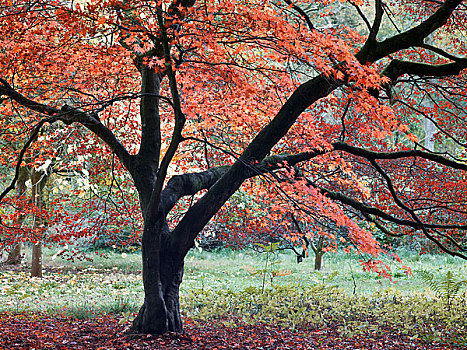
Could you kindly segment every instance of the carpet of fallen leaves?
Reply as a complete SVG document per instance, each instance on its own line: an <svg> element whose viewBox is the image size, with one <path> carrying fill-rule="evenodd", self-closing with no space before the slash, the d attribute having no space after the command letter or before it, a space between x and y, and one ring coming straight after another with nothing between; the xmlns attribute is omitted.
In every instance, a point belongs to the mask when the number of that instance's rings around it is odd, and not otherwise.
<svg viewBox="0 0 467 350"><path fill-rule="evenodd" d="M332 327L321 330L302 329L293 331L270 325L259 324L251 325L234 320L236 326L228 326L233 321L225 322L219 321L203 322L185 319L185 334L170 333L160 336L132 334L129 330L129 323L120 323L118 317L106 316L85 320L80 320L67 317L32 314L16 314L0 313L0 349L142 349L284 349L431 349L452 349L452 347L421 344L395 332L388 332L382 337L367 336L343 337Z"/></svg>

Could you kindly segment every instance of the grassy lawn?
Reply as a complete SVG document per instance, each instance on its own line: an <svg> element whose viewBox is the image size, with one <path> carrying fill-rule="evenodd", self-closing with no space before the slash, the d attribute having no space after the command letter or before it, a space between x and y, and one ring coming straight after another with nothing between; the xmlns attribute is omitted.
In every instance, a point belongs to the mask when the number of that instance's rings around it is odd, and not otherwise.
<svg viewBox="0 0 467 350"><path fill-rule="evenodd" d="M391 269L393 281L362 270L358 257L341 253L324 255L323 271L313 272L313 259L309 258L298 264L293 254L284 252L271 254L243 251L222 250L218 252L192 250L186 259L184 280L181 290L182 309L185 315L203 320L220 317L227 323L229 315L236 315L242 318L242 322L261 322L279 324L293 329L305 324L315 327L336 326L341 334L352 335L371 330L376 333L394 329L401 333L421 337L427 342L431 341L452 344L467 344L467 322L463 315L467 314L466 284L460 287L459 291L451 293L449 302L445 297L441 283L451 270L454 282L467 278L467 262L442 255L428 255L420 256L403 251L398 252L404 264L411 267L413 275L407 275L402 268L402 264L389 257L382 259ZM85 318L104 313L119 314L130 320L141 304L143 292L140 265L140 253L126 253L108 252L106 258L89 252L92 261L67 261L56 256L57 250L51 249L44 252L44 279L30 278L26 266L16 270L2 265L0 272L0 312L41 312ZM439 281L440 293L433 291L421 277L421 271L430 271L435 281Z"/></svg>
<svg viewBox="0 0 467 350"><path fill-rule="evenodd" d="M442 277L449 271L467 278L467 262L443 255L425 255L421 256L404 251L399 252L402 264L388 257L382 259L391 269L393 280L382 278L373 273L364 272L359 261L362 257L348 255L344 253L328 254L324 256L324 263L323 268L319 273L313 270L314 263L311 257L298 264L294 255L290 253L269 254L269 266L266 266L266 253L259 253L252 251L235 252L229 251L222 251L218 253L202 252L193 249L186 261L184 284L184 289L202 288L241 290L251 286L262 287L264 275L266 269L266 285L271 285L271 272L276 271L290 270L291 274L274 277L272 283L281 285L294 284L305 286L322 283L335 285L349 293L370 293L390 288L396 289L404 293L408 293L416 291L429 293L427 286L419 277L419 272L425 270L432 272L435 276ZM402 265L410 266L414 276L405 275Z"/></svg>
<svg viewBox="0 0 467 350"><path fill-rule="evenodd" d="M184 280L181 290L182 297L193 290L240 291L250 287L261 289L270 287L291 285L303 287L320 285L335 286L349 294L370 294L387 290L394 290L409 295L415 292L422 293L431 298L436 295L420 277L419 271L429 271L437 278L441 279L451 270L457 278L467 279L467 262L444 255L418 255L403 251L399 252L403 264L411 267L413 275L407 275L402 268L402 264L388 257L382 259L391 269L393 280L382 278L375 274L363 271L359 261L362 257L351 256L344 253L329 253L325 255L323 269L319 272L313 271L313 259L309 258L297 265L295 255L288 253L270 253L267 258L265 253L259 253L251 250L241 251L222 250L215 252L192 250L186 259ZM136 309L142 301L142 287L140 253L128 253L106 252L105 257L90 252L88 256L93 261L79 260L71 261L54 256L58 250L46 249L43 256L44 279L30 278L26 266L18 271L3 267L0 271L1 286L0 295L0 311L20 311L24 310L54 312L68 310L73 313L80 309L96 312L118 312Z"/></svg>

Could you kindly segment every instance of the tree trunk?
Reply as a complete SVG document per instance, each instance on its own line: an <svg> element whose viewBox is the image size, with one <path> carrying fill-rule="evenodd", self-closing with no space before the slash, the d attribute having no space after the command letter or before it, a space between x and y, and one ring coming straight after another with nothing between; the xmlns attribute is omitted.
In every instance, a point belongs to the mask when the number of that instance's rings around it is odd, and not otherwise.
<svg viewBox="0 0 467 350"><path fill-rule="evenodd" d="M37 277L41 278L43 277L42 272L42 244L41 242L37 242L37 243L33 245L32 251L31 270L31 277Z"/></svg>
<svg viewBox="0 0 467 350"><path fill-rule="evenodd" d="M312 248L315 255L315 262L314 269L318 271L321 270L322 266L322 258L325 252L326 251L323 251L325 240L324 236L320 235L317 243L316 246L312 243Z"/></svg>
<svg viewBox="0 0 467 350"><path fill-rule="evenodd" d="M27 167L22 166L24 167L20 167L18 179L17 184L17 196L20 197L24 195L27 189L26 185L26 181L29 175ZM7 260L7 264L16 265L21 264L21 243L17 242L9 252ZM20 214L15 221L14 226L20 228L24 220L24 214Z"/></svg>
<svg viewBox="0 0 467 350"><path fill-rule="evenodd" d="M314 269L318 271L321 270L322 266L322 258L324 253L320 251L315 253L315 258Z"/></svg>
<svg viewBox="0 0 467 350"><path fill-rule="evenodd" d="M34 218L34 228L36 231L36 235L38 236L37 241L33 246L32 252L31 267L31 277L42 277L42 249L41 234L44 229L44 221L41 216L41 211L43 207L42 191L48 179L48 175L44 172L33 169L31 174L32 192L32 201L36 208L37 212Z"/></svg>
<svg viewBox="0 0 467 350"><path fill-rule="evenodd" d="M132 329L137 332L155 334L161 334L168 331L181 333L183 331L179 303L179 288L182 281L183 273L183 263L177 263L174 258L176 256L170 252L168 241L169 228L164 220L160 220L153 224L145 224L145 229L143 233L142 256L143 254L143 280L145 296L143 305L133 323Z"/></svg>
<svg viewBox="0 0 467 350"><path fill-rule="evenodd" d="M8 256L6 263L12 265L17 265L21 263L21 243L16 243L13 248L9 251Z"/></svg>

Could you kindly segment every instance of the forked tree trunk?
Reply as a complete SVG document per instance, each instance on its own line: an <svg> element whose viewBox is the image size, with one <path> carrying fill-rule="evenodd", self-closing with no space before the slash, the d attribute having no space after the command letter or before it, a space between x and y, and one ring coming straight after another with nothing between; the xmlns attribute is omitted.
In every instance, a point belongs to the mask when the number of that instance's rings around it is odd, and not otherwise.
<svg viewBox="0 0 467 350"><path fill-rule="evenodd" d="M143 280L145 296L143 305L133 323L132 329L137 332L143 333L160 334L169 331L181 333L183 331L180 313L179 298L179 290L183 275L183 261L180 263L174 261L174 255L170 250L167 239L169 230L165 222L161 223L160 222L146 226L143 235L143 243L142 247L143 261Z"/></svg>

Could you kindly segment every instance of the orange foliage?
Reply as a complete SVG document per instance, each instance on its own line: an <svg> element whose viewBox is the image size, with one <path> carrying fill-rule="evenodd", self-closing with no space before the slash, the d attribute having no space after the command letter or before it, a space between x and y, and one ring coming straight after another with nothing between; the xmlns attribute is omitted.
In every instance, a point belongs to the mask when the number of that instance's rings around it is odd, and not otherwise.
<svg viewBox="0 0 467 350"><path fill-rule="evenodd" d="M465 69L437 77L443 82L418 81L391 75L387 69L396 59L438 65L455 61L453 54L441 54L428 46L412 45L380 57L361 57L358 52L372 33L343 25L311 30L294 10L293 4L260 0L206 1L187 6L185 1L85 1L74 4L57 0L36 2L28 9L26 1L0 1L0 78L20 94L56 110L41 111L5 93L0 106L2 137L0 163L10 172L23 144L39 120L60 115L60 109L65 103L98 119L94 122L107 128L132 156L138 155L145 126L140 117L142 66L152 69L162 77L158 106L160 129L161 157L167 153L174 136L177 102L167 76L174 74L185 122L181 133L182 139L172 159L169 176L211 169L217 166L234 164L259 132L275 118L292 95L307 81L319 77L337 85L310 105L304 106L284 137L269 150L271 155L317 152L321 153L296 169L285 162L274 166L274 172L246 181L241 189L244 199L234 198L219 212L217 225L246 233L271 231L276 226L293 244L302 245L302 239L287 219L293 214L314 225L315 234L328 236L330 249L337 249L336 236L317 223L325 221L334 228L346 228L352 244L358 251L376 256L383 250L366 222L368 215L390 230L401 223L403 234L430 234L427 229L440 240L456 235L455 230L466 219L465 196L467 183L462 168L434 161L428 157L386 157L378 160L337 148L338 142L374 152L411 151L423 135L417 126L424 115L432 118L438 128L434 136L440 148L450 142L457 145L446 158L464 164L466 131L465 124ZM30 149L24 165L38 167L52 159L55 172L89 172L85 179L107 189L115 204L107 208L104 222L117 220L120 226L128 226L139 210L135 192L122 164L112 158L115 146L108 147L89 130L89 121L75 120L46 128ZM59 222L68 228L54 240L69 240L77 230L82 236L90 235L99 228L78 229L80 221L95 208L104 208L97 193L90 194L87 202L75 198L90 193L88 189L73 188L52 201L53 212L48 214L50 223ZM466 44L456 36L457 25L465 16L464 12L453 10L443 30L435 33L433 41L460 57L466 54ZM416 24L432 15L441 4L434 2L422 7L417 1L397 1L384 11ZM186 209L206 192L199 191L192 201L180 202L173 212L170 227L174 230ZM4 209L3 223L12 222L18 213L10 209ZM368 261L365 266L385 274L385 268ZM18 229L10 230L5 226L1 233L16 238ZM428 94L437 102L430 106L421 102ZM163 40L165 34L170 52L164 55ZM319 6L332 6L334 1L320 1ZM366 9L367 1L351 2ZM3 203L5 208L14 201L9 197ZM264 159L253 157L253 167ZM398 87L398 83L411 85L411 89ZM74 212L64 207L75 204ZM111 166L117 176L108 175ZM419 221L427 225L422 233ZM295 6L305 6L305 2L297 1Z"/></svg>

